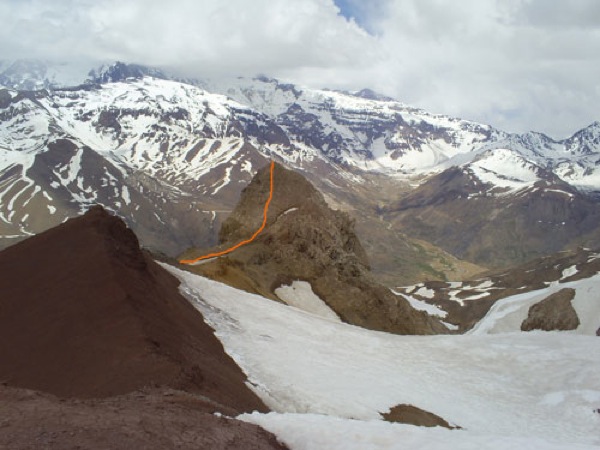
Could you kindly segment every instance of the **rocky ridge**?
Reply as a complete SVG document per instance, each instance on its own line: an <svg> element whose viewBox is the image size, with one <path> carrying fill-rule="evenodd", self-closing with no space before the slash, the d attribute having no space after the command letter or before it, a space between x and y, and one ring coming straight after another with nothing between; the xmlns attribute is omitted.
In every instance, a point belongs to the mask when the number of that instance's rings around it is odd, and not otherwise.
<svg viewBox="0 0 600 450"><path fill-rule="evenodd" d="M370 273L366 254L354 232L354 223L346 213L332 210L326 203L322 195L301 175L276 163L274 173L274 192L265 229L255 241L223 257L189 268L193 270L243 289L276 299L275 290L296 280L309 282L314 292L344 321L367 328L401 334L429 334L448 332L443 325L424 313L415 311L403 298L394 295L385 287L376 282ZM259 171L250 184L243 190L239 203L223 225L220 232L221 247L226 248L249 237L261 224L264 203L269 193L269 166Z"/></svg>

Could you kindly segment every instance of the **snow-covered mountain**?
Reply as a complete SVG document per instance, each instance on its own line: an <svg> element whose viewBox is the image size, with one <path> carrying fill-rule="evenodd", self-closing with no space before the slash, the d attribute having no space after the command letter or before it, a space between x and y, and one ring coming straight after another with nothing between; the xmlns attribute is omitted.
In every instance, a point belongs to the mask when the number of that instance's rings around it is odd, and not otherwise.
<svg viewBox="0 0 600 450"><path fill-rule="evenodd" d="M491 148L506 148L534 163L551 171L564 181L580 190L588 192L598 192L600 185L600 122L594 122L589 126L577 132L569 138L561 141L556 141L542 134L532 132L521 135L512 135L503 141L492 144Z"/></svg>
<svg viewBox="0 0 600 450"><path fill-rule="evenodd" d="M513 135L482 124L430 113L366 91L352 93L313 89L282 83L269 78L177 81L159 70L119 63L98 69L83 77L78 88L53 88L53 83L23 84L23 80L37 76L34 70L13 64L2 66L3 84L21 89L0 89L0 230L6 242L43 230L98 202L122 215L150 248L174 255L189 246L204 246L215 242L218 226L236 202L239 193L258 168L272 158L301 171L323 191L331 203L356 215L358 232L372 234L378 241L397 242L384 250L408 260L421 251L413 245L410 249L397 238L407 223L389 215L412 189L427 186L427 180L460 169L470 184L463 199L524 198L541 189L565 197L577 196L594 204L589 194L600 190L600 124L595 123L566 140L558 142L538 133ZM376 270L399 270L378 257L373 243L365 243ZM47 73L40 69L38 76L48 80ZM381 224L384 211L389 224ZM451 206L462 215L465 210Z"/></svg>
<svg viewBox="0 0 600 450"><path fill-rule="evenodd" d="M429 175L456 165L469 164L482 152L492 149L505 149L526 160L552 171L577 188L595 190L600 189L598 166L600 159L600 124L596 122L565 140L556 141L542 134L533 132L520 135L510 134L486 125L428 112L408 106L397 101L359 91L354 93L311 89L279 82L273 79L262 77L254 79L231 79L219 82L199 82L210 91L220 92L272 117L294 140L316 148L331 158L363 170L410 175ZM499 169L505 178L518 177L523 171L512 172L512 164L503 164Z"/></svg>
<svg viewBox="0 0 600 450"><path fill-rule="evenodd" d="M485 142L498 140L508 136L488 126L467 121L429 113L403 104L394 100L363 91L352 93L327 90L317 90L283 83L264 77L253 79L234 79L203 83L207 89L223 93L272 117L287 133L295 141L317 149L332 159L363 170L410 175L425 173L435 170L436 166L459 154L472 152Z"/></svg>
<svg viewBox="0 0 600 450"><path fill-rule="evenodd" d="M533 162L554 171L570 183L580 188L598 189L600 181L596 168L600 155L600 122L595 122L566 140L556 141L541 133L510 134L487 125L427 112L377 94L366 89L358 92L345 92L314 89L285 83L263 76L255 78L181 79L155 68L119 62L90 70L84 78L72 65L43 63L38 61L14 61L0 66L0 80L12 80L3 85L15 89L49 88L88 83L99 84L139 79L149 77L195 85L209 92L222 94L255 111L266 115L284 130L291 141L317 150L331 159L365 170L412 175L428 175L454 165L460 165L470 161L480 152L492 148L504 148L515 152Z"/></svg>

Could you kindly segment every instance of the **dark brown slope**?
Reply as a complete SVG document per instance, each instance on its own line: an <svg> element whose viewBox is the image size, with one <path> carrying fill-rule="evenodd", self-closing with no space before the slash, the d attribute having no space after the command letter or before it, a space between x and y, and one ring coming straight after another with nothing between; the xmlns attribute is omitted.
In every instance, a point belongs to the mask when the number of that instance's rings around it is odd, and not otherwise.
<svg viewBox="0 0 600 450"><path fill-rule="evenodd" d="M226 256L189 269L249 291L276 299L275 289L294 280L308 281L317 295L346 322L367 328L401 334L434 334L448 331L438 320L413 309L404 298L392 294L389 289L377 283L370 272L366 254L354 231L354 223L347 214L330 209L321 194L301 175L276 163L274 173L274 190L266 227L256 240ZM220 240L225 248L248 238L259 228L263 218L263 207L269 193L270 175L268 166L259 171L242 193L239 203L220 229ZM185 257L194 257L191 253Z"/></svg>
<svg viewBox="0 0 600 450"><path fill-rule="evenodd" d="M64 397L105 397L129 392L148 386L167 386L206 396L219 410L229 413L266 409L263 403L245 386L245 376L228 356L200 314L178 293L178 281L142 252L132 231L119 219L110 215L99 206L82 216L0 252L0 378L10 385L40 390Z"/></svg>

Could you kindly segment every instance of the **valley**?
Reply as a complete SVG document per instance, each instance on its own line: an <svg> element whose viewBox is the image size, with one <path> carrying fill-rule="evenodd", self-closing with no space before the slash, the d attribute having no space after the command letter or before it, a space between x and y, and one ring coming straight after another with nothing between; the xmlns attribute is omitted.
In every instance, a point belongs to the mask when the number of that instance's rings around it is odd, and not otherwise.
<svg viewBox="0 0 600 450"><path fill-rule="evenodd" d="M81 86L37 91L0 90L0 245L5 246L55 225L99 203L124 218L149 250L174 258L191 247L206 248L217 245L220 226L234 206L242 189L259 169L273 159L303 174L320 190L331 205L352 215L374 273L390 287L428 280L462 280L487 270L508 267L578 246L596 246L599 230L597 194L599 189L600 127L596 123L561 142L535 132L516 136L485 125L426 112L365 90L355 93L308 89L268 78L176 81L163 73L142 67L118 63L96 72Z"/></svg>

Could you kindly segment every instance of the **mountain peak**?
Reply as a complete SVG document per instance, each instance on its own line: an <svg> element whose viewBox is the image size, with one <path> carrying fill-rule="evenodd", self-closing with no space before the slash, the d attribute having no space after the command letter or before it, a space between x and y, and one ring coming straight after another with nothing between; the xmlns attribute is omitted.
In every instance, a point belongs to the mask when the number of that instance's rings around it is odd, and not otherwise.
<svg viewBox="0 0 600 450"><path fill-rule="evenodd" d="M369 270L367 255L354 231L354 220L346 213L330 209L320 192L299 173L277 164L273 174L273 194L266 227L254 241L222 258L194 267L199 272L241 288L278 300L278 289L298 280L308 283L321 301L344 321L367 328L403 334L427 334L448 332L443 325L426 314L412 309L407 301L392 294L389 290L375 281ZM268 168L262 168L242 193L239 203L221 227L220 238L228 246L250 236L259 226L263 216L263 207L269 194L270 176Z"/></svg>
<svg viewBox="0 0 600 450"><path fill-rule="evenodd" d="M382 94L376 92L370 89L366 88L363 89L354 93L355 96L371 100L382 101L396 101L392 97L386 96Z"/></svg>
<svg viewBox="0 0 600 450"><path fill-rule="evenodd" d="M148 76L161 79L169 79L162 71L158 69L136 64L131 64L118 61L108 66L101 66L96 69L92 69L88 74L88 82L101 84L106 83L122 81L129 79L139 79Z"/></svg>
<svg viewBox="0 0 600 450"><path fill-rule="evenodd" d="M273 175L274 193L269 209L269 218L266 226L273 225L283 215L301 208L306 214L317 208L319 214L330 211L323 197L304 176L276 162L274 166ZM238 240L249 235L260 226L263 217L260 212L269 193L270 185L270 166L266 165L258 171L248 186L242 191L240 200L232 213L222 226L220 236L221 242L230 242Z"/></svg>

